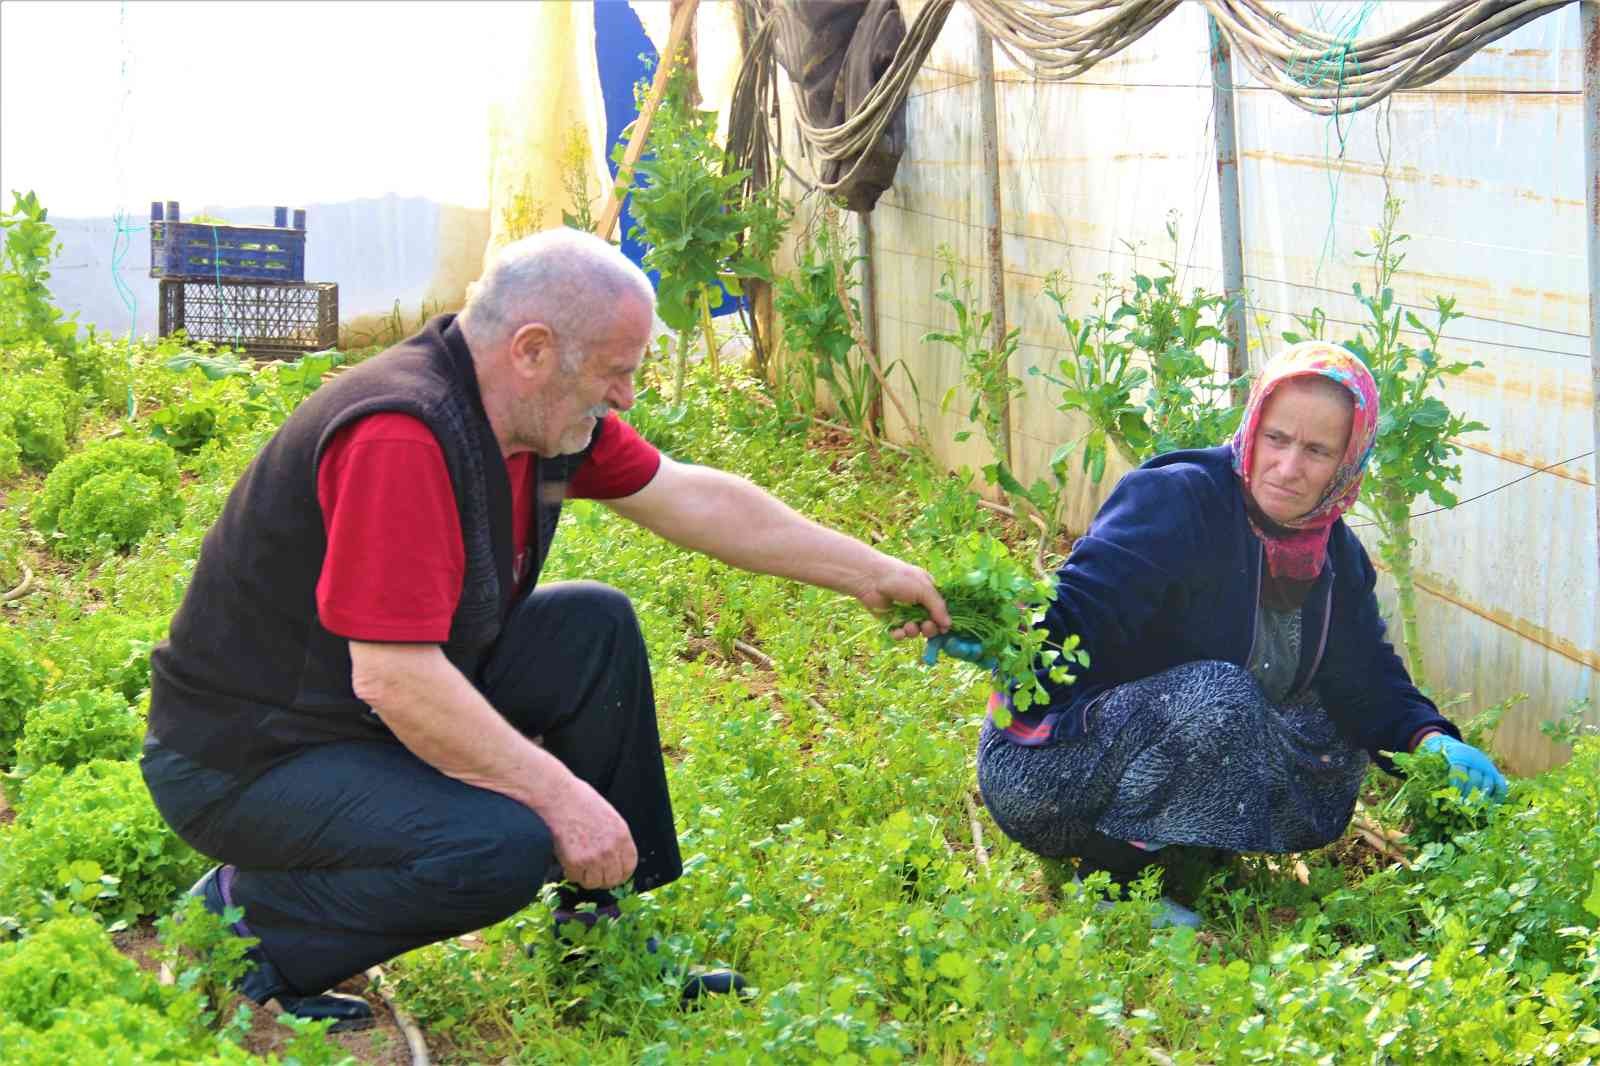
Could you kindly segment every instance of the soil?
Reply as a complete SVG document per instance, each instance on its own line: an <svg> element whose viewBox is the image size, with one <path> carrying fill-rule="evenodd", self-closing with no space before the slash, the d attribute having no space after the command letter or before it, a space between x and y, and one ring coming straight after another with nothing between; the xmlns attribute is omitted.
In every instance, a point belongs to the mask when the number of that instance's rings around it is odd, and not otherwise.
<svg viewBox="0 0 1600 1066"><path fill-rule="evenodd" d="M338 985L335 991L363 996L372 1006L377 1025L369 1030L334 1034L328 1038L364 1066L410 1066L411 1058L407 1043L388 1006L363 974ZM262 1057L275 1053L280 1055L293 1036L290 1030L275 1021L276 1010L252 1006L251 1026L241 1042L246 1051ZM144 972L155 974L160 972L158 935L151 924L143 924L113 935L113 942L122 953L137 963ZM241 997L233 997L231 1002L223 1005L222 1016L231 1017L236 1007L246 1001Z"/></svg>

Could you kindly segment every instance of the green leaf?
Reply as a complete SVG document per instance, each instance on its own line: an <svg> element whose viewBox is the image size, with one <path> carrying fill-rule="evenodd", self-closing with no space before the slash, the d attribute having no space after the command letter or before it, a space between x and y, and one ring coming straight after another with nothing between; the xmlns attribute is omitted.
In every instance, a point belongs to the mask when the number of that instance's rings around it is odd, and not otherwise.
<svg viewBox="0 0 1600 1066"><path fill-rule="evenodd" d="M848 1047L848 1036L845 1031L836 1026L829 1024L824 1024L817 1028L814 1039L817 1046L823 1054L834 1057L844 1054Z"/></svg>
<svg viewBox="0 0 1600 1066"><path fill-rule="evenodd" d="M1431 428L1437 428L1444 425L1450 419L1450 412L1447 406L1441 401L1429 396L1410 412L1409 419L1412 423Z"/></svg>

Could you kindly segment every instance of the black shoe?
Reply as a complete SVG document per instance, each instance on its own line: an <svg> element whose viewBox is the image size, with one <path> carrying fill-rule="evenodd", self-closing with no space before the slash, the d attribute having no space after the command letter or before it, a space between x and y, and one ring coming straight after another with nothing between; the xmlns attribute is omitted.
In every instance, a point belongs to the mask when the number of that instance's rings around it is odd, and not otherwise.
<svg viewBox="0 0 1600 1066"><path fill-rule="evenodd" d="M707 968L695 966L688 969L683 975L680 996L685 1004L693 1003L706 996L732 994L745 996L754 994L741 974L729 968ZM601 919L614 920L620 916L618 909L613 905L592 911L558 910L554 916L553 929L558 939L562 938L562 926L569 922L577 922L586 929L593 928ZM562 956L562 964L573 964L586 956L582 949L575 949ZM659 941L652 935L646 942L646 951L653 956L659 953Z"/></svg>
<svg viewBox="0 0 1600 1066"><path fill-rule="evenodd" d="M329 992L311 996L298 996L282 994L275 997L283 1012L294 1017L311 1020L333 1019L333 1024L327 1029L329 1033L367 1030L376 1024L371 1006L363 997L347 994Z"/></svg>
<svg viewBox="0 0 1600 1066"><path fill-rule="evenodd" d="M357 1031L370 1028L376 1023L371 1006L359 996L337 993L304 996L293 993L288 982L256 944L246 951L245 958L253 965L234 983L234 990L259 1005L275 999L284 1012L296 1017L314 1020L335 1019L328 1032ZM200 898L208 911L220 917L228 906L224 889L224 878L231 880L231 868L219 866L211 869L190 889L189 894ZM253 936L242 920L231 927L238 936Z"/></svg>
<svg viewBox="0 0 1600 1066"><path fill-rule="evenodd" d="M742 997L752 997L756 994L749 988L746 979L736 971L726 968L713 968L691 967L685 976L680 993L682 1001L686 1004L691 1004L706 996L721 995L736 995Z"/></svg>

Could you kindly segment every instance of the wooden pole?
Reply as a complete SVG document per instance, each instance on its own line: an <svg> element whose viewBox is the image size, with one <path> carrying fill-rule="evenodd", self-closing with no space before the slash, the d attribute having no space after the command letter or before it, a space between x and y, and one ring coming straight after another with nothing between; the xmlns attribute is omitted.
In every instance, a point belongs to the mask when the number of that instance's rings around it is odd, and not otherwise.
<svg viewBox="0 0 1600 1066"><path fill-rule="evenodd" d="M984 219L987 238L989 285L989 302L992 315L992 342L997 353L1003 349L1008 330L1005 300L1003 238L1003 214L999 168L999 140L992 38L980 24L977 29L977 66L979 85L982 160L984 171ZM1006 366L1005 402L999 411L999 436L1004 443L1005 455L995 457L1010 467L1014 465L1010 409L1010 383L1011 368Z"/></svg>
<svg viewBox="0 0 1600 1066"><path fill-rule="evenodd" d="M1249 370L1244 292L1244 268L1235 97L1231 64L1231 47L1214 18L1208 18L1215 121L1216 157L1224 293L1228 302L1224 330L1229 342L1228 373L1231 380L1240 380ZM1248 399L1248 387L1242 383L1234 388L1233 403L1241 407Z"/></svg>
<svg viewBox="0 0 1600 1066"><path fill-rule="evenodd" d="M608 242L620 215L623 199L631 183L632 171L643 151L653 117L664 96L670 75L680 48L689 31L699 0L685 0L674 18L666 48L659 60L650 92L634 124L630 139L618 169L612 195L604 207L594 232Z"/></svg>
<svg viewBox="0 0 1600 1066"><path fill-rule="evenodd" d="M865 342L863 357L875 363L878 350L876 292L874 267L873 236L870 211L855 214L857 222L857 245L861 276L861 298L860 303L862 331ZM883 397L881 393L874 399L870 416L874 424L881 427L887 437L887 426L883 414Z"/></svg>

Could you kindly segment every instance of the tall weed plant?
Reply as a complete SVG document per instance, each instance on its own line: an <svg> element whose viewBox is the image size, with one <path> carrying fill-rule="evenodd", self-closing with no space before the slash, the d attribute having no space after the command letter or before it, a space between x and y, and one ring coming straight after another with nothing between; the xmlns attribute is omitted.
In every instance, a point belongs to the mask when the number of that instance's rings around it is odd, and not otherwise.
<svg viewBox="0 0 1600 1066"><path fill-rule="evenodd" d="M1459 501L1451 487L1460 477L1461 436L1489 428L1452 410L1438 394L1445 383L1481 363L1448 360L1441 351L1442 336L1449 323L1461 317L1454 297L1435 296L1431 323L1396 301L1391 282L1406 258L1400 247L1410 238L1397 230L1402 202L1392 197L1385 200L1381 224L1372 231L1373 249L1356 253L1372 262L1373 288L1369 291L1356 281L1351 290L1368 317L1355 337L1340 342L1366 365L1377 383L1381 409L1377 440L1358 503L1380 529L1379 555L1395 582L1407 671L1419 685L1428 683L1417 618L1412 507L1424 495L1439 508L1453 508ZM1287 342L1326 337L1327 318L1319 309L1298 319L1303 330L1284 333ZM1408 334L1421 337L1420 347L1409 340Z"/></svg>
<svg viewBox="0 0 1600 1066"><path fill-rule="evenodd" d="M1067 350L1054 372L1039 372L1058 389L1058 410L1084 418L1088 429L1072 446L1081 448L1082 467L1096 487L1103 480L1107 456L1113 451L1130 467L1158 454L1174 450L1212 447L1226 442L1237 428L1243 410L1231 402L1234 382L1215 363L1223 364L1228 342L1221 327L1229 305L1225 296L1196 287L1185 293L1178 268L1179 239L1176 217L1166 223L1173 255L1149 275L1137 269L1124 283L1102 273L1088 313L1073 315L1070 288L1059 271L1046 278L1045 292L1066 332Z"/></svg>
<svg viewBox="0 0 1600 1066"><path fill-rule="evenodd" d="M742 193L748 172L732 168L716 139L717 112L700 110L691 103L691 69L678 62L669 76L667 90L653 118L647 141L648 155L637 164L630 203L636 224L629 234L647 245L644 267L658 272L657 311L664 323L679 335L674 399L680 403L690 340L695 329L701 329L713 369L718 359L711 312L721 305L725 294L740 296L742 279L772 280L770 261L787 223L789 209L774 187L746 202ZM640 81L635 94L642 101L648 82ZM623 161L619 144L616 160Z"/></svg>
<svg viewBox="0 0 1600 1066"><path fill-rule="evenodd" d="M1013 328L997 339L994 335L994 309L981 307L971 279L965 276L951 248L945 244L938 252L943 268L935 298L950 307L956 321L956 329L925 331L921 341L944 344L957 352L962 372L960 384L947 390L941 401L940 409L947 412L962 389L968 396L967 421L981 431L990 448L991 462L981 467L986 483L999 487L1014 507L1033 518L1039 529L1038 558L1054 543L1059 528L1061 496L1067 483L1066 460L1070 447L1059 448L1046 463L1049 476L1025 486L1016 475L1011 460L1010 401L1023 392L1023 382L1010 373L1020 341L1020 329ZM954 436L959 443L969 439L972 431L964 430Z"/></svg>
<svg viewBox="0 0 1600 1066"><path fill-rule="evenodd" d="M779 392L808 416L815 408L819 384L824 384L842 419L868 440L876 436L874 417L879 398L879 384L856 345L851 323L852 313L860 315L854 292L859 284L852 269L860 261L832 215L824 213L808 238L803 236L797 244L794 269L776 280L773 306L781 319L787 358L782 372L785 386ZM851 306L847 310L839 293Z"/></svg>

